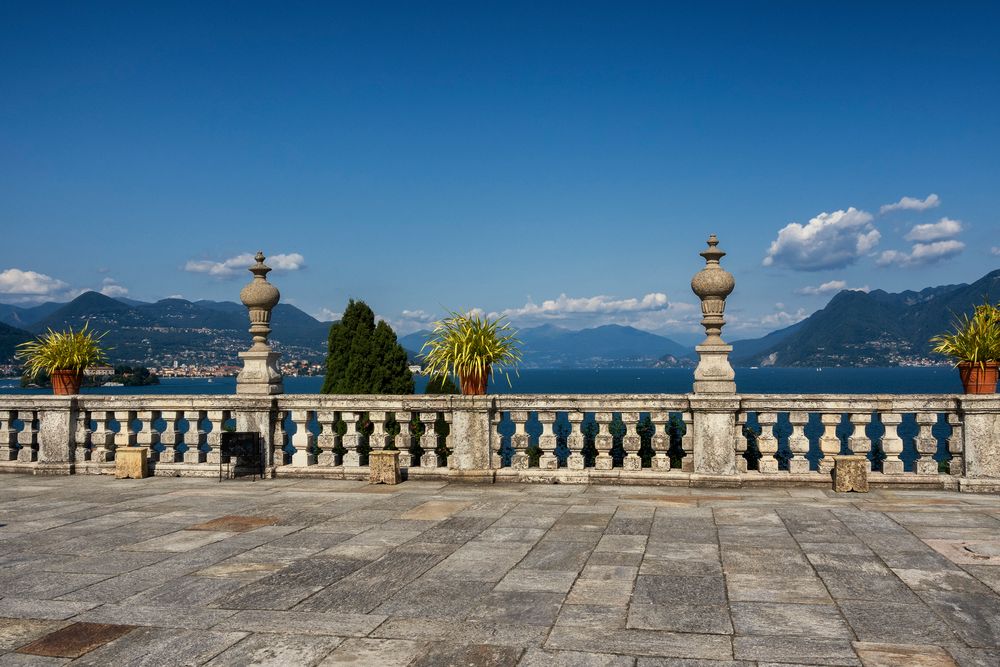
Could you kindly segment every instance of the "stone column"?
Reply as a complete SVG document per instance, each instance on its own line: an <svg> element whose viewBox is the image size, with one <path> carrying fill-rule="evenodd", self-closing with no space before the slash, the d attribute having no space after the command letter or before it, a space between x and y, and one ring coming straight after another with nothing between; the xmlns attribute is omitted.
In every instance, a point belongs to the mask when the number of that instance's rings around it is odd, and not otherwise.
<svg viewBox="0 0 1000 667"><path fill-rule="evenodd" d="M961 491L1000 493L1000 395L996 394L960 395L958 412L962 422L962 435L964 446L964 457L965 475L960 481Z"/></svg>
<svg viewBox="0 0 1000 667"><path fill-rule="evenodd" d="M700 299L703 316L701 323L706 331L706 338L696 349L699 361L694 373L694 383L691 401L694 458L693 473L700 475L737 475L735 451L736 419L740 401L736 395L735 373L727 357L732 348L721 337L721 330L725 323L724 314L726 298L736 286L733 276L721 267L720 260L726 253L719 249L717 237L713 233L707 241L709 248L700 253L707 265L692 278L691 288Z"/></svg>
<svg viewBox="0 0 1000 667"><path fill-rule="evenodd" d="M248 269L255 276L242 290L240 295L242 303L248 308L251 325L249 330L253 337L253 345L246 351L238 354L244 363L244 367L237 377L237 394L275 395L283 393L282 377L277 365L280 354L272 350L268 343L267 338L271 330L269 324L272 309L276 306L280 298L280 293L273 285L267 282L266 275L271 269L264 264L265 255L259 251L255 257L256 263Z"/></svg>

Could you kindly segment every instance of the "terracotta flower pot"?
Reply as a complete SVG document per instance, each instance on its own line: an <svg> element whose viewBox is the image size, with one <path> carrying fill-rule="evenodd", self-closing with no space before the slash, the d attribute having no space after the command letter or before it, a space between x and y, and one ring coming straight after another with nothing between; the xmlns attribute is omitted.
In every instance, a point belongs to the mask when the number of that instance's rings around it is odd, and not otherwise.
<svg viewBox="0 0 1000 667"><path fill-rule="evenodd" d="M73 395L79 393L83 377L83 372L74 370L57 370L52 372L51 377L53 393L57 395Z"/></svg>
<svg viewBox="0 0 1000 667"><path fill-rule="evenodd" d="M963 362L958 365L961 380L966 394L995 394L1000 370L1000 362L990 361L981 365L977 363Z"/></svg>
<svg viewBox="0 0 1000 667"><path fill-rule="evenodd" d="M460 377L461 390L463 395L486 395L490 369L487 365L482 375L469 375Z"/></svg>

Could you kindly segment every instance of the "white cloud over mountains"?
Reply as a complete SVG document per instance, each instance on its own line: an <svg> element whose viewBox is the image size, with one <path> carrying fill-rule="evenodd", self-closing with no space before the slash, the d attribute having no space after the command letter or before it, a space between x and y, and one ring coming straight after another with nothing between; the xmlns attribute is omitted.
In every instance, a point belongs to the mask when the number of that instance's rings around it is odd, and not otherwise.
<svg viewBox="0 0 1000 667"><path fill-rule="evenodd" d="M794 290L797 294L810 296L831 294L846 290L867 292L871 289L866 285L862 287L849 288L846 281L842 280L832 280L817 286L808 286Z"/></svg>
<svg viewBox="0 0 1000 667"><path fill-rule="evenodd" d="M934 241L954 237L964 229L960 221L943 217L936 223L920 224L916 225L906 234L904 238L911 241L924 242Z"/></svg>
<svg viewBox="0 0 1000 667"><path fill-rule="evenodd" d="M202 273L219 278L229 278L244 275L248 268L255 263L254 254L244 253L221 261L203 260L190 260L186 262L183 270L194 273ZM304 257L298 253L269 255L264 262L277 272L289 272L299 270L305 267Z"/></svg>
<svg viewBox="0 0 1000 667"><path fill-rule="evenodd" d="M831 213L821 213L804 225L794 222L787 225L779 231L776 239L771 244L762 265L788 268L800 271L815 271L842 268L854 263L861 257L872 251L881 238L881 233L872 225L873 215L865 211L851 207L846 210L838 210Z"/></svg>
<svg viewBox="0 0 1000 667"><path fill-rule="evenodd" d="M18 297L43 297L50 296L67 289L69 285L63 281L44 274L29 270L25 271L17 268L10 268L0 272L0 294L11 295Z"/></svg>
<svg viewBox="0 0 1000 667"><path fill-rule="evenodd" d="M881 206L880 210L880 214L884 214L892 211L901 210L905 210L922 211L939 206L941 201L938 195L932 193L923 200L906 196L902 197L898 202Z"/></svg>
<svg viewBox="0 0 1000 667"><path fill-rule="evenodd" d="M499 314L507 316L508 318L537 317L560 318L575 314L594 313L630 313L665 309L669 304L667 295L662 293L650 293L640 298L616 299L612 297L601 295L589 297L569 297L564 293L555 299L545 300L539 305L529 300L523 307L503 310Z"/></svg>
<svg viewBox="0 0 1000 667"><path fill-rule="evenodd" d="M903 237L907 240L915 241L909 252L896 250L882 251L876 261L878 266L912 267L929 265L960 254L965 249L965 243L953 238L963 231L963 224L959 221L943 217L937 223L917 224Z"/></svg>
<svg viewBox="0 0 1000 667"><path fill-rule="evenodd" d="M113 298L127 295L129 293L128 289L120 284L113 278L108 277L103 280L100 293Z"/></svg>

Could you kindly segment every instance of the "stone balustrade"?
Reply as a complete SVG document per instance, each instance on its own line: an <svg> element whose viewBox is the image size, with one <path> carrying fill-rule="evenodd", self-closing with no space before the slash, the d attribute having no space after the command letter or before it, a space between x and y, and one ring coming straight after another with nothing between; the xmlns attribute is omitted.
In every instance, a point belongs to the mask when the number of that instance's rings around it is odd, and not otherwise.
<svg viewBox="0 0 1000 667"><path fill-rule="evenodd" d="M223 459L219 443L224 430L261 432L268 475L366 479L369 451L398 449L407 478L576 483L639 483L716 486L779 485L828 485L834 455L850 453L868 456L872 485L1000 491L1000 395L604 395L390 396L279 395L275 396L0 396L0 471L43 474L112 473L116 449L137 445L151 448L150 470L156 475L216 475Z"/></svg>

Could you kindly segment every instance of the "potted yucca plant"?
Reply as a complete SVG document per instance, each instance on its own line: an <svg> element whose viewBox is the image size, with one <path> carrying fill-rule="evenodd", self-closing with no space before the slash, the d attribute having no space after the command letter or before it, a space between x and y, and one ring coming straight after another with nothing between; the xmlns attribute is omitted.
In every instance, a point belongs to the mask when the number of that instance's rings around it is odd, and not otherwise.
<svg viewBox="0 0 1000 667"><path fill-rule="evenodd" d="M61 395L79 394L84 368L107 363L105 350L99 344L105 334L95 335L88 327L88 322L78 331L70 330L57 332L51 330L33 340L18 345L17 358L25 361L25 375L30 378L35 378L44 373L51 378L54 393Z"/></svg>
<svg viewBox="0 0 1000 667"><path fill-rule="evenodd" d="M501 371L510 385L508 369L516 371L521 358L516 332L503 317L492 319L473 314L450 312L448 317L436 323L432 336L421 348L425 367L424 373L433 377L458 377L464 395L485 395L490 374Z"/></svg>
<svg viewBox="0 0 1000 667"><path fill-rule="evenodd" d="M934 344L934 352L952 357L959 370L965 393L978 394L995 393L998 379L998 366L1000 366L1000 307L988 302L975 307L973 315L964 314L955 319L953 326L954 331L933 337L930 342Z"/></svg>

